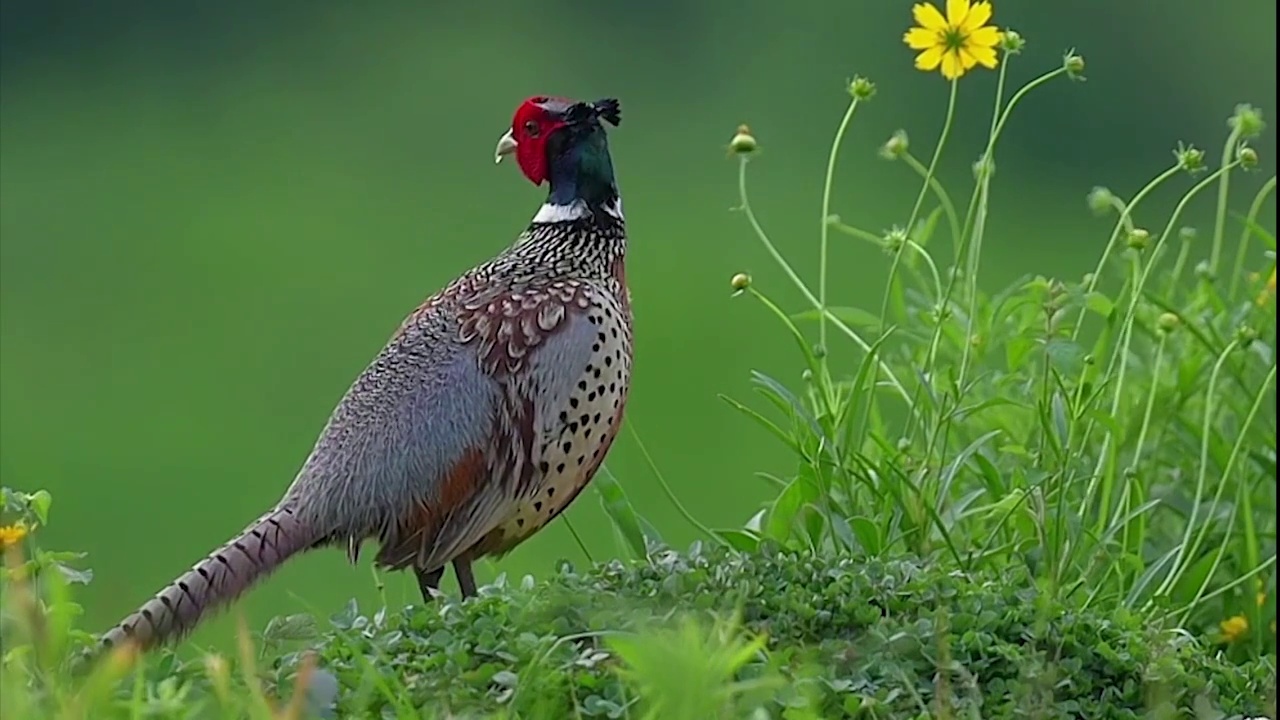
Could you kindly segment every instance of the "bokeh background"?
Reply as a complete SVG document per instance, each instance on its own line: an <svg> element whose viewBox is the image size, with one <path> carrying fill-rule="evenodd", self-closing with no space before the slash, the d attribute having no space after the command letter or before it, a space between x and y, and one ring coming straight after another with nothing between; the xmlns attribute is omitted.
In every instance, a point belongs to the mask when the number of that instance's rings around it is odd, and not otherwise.
<svg viewBox="0 0 1280 720"><path fill-rule="evenodd" d="M97 576L83 595L90 627L105 627L273 503L292 478L336 400L410 309L451 277L509 244L543 198L508 165L493 166L491 151L519 99L536 93L621 97L624 119L612 142L629 219L638 347L630 422L689 509L712 527L741 524L768 494L755 472L789 473L786 451L716 396L748 398L751 368L795 383L801 371L790 340L758 305L729 297L728 278L741 269L792 309L799 301L735 212L735 167L724 149L737 123L749 121L765 151L752 167L753 201L781 248L807 277L813 277L824 159L854 73L875 79L880 92L855 120L837 177L836 213L873 231L906 221L918 185L906 167L876 158L878 145L900 127L926 158L941 124L947 91L941 76L917 73L900 38L911 19L909 1L760 0L338 3L327 1L185 3L5 0L0 10L0 483L52 490L56 500L47 545L86 550ZM1228 114L1246 100L1276 115L1276 4L1267 0L1055 3L997 0L994 21L1022 32L1030 46L1009 70L1015 85L1056 66L1072 46L1088 60L1087 83L1056 82L1027 98L1000 146L983 282L993 286L1029 272L1075 278L1092 268L1112 222L1090 216L1083 197L1097 183L1129 195L1170 162L1180 139L1220 153ZM334 610L349 597L375 598L372 575L330 551L301 558L258 588L242 606L255 624L281 611ZM980 71L962 82L959 115L941 175L961 197L987 127L996 74ZM639 509L678 546L697 537L664 498L631 434L624 434L607 462ZM835 238L833 301L876 308L888 263L874 248ZM548 574L557 558L585 559L560 521L479 576ZM619 553L595 496L587 492L567 515L598 560ZM1257 143L1266 171L1238 183L1237 210L1274 168L1274 132ZM417 600L410 577L390 576L390 601ZM1150 209L1166 208L1191 181L1182 177ZM200 634L219 643L231 626L227 615ZM1212 203L1206 196L1187 220L1204 225ZM1138 222L1158 227L1165 217L1149 211Z"/></svg>

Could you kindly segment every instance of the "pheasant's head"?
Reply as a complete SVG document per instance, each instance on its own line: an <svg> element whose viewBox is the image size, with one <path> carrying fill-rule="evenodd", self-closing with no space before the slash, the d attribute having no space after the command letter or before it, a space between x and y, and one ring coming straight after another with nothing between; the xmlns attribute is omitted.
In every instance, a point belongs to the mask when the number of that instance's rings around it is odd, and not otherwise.
<svg viewBox="0 0 1280 720"><path fill-rule="evenodd" d="M537 96L525 100L515 111L511 127L499 140L494 159L499 163L505 155L513 154L523 174L536 185L551 182L551 201L566 204L578 199L593 203L605 201L603 194L616 195L612 164L608 148L604 122L616 126L621 122L618 100L610 98L593 102L577 101L556 97Z"/></svg>

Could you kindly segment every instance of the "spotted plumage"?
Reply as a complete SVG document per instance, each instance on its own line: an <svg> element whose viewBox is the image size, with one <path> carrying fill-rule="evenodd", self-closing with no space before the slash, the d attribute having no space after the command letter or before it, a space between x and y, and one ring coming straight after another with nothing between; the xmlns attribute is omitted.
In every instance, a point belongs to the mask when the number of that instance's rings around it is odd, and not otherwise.
<svg viewBox="0 0 1280 720"><path fill-rule="evenodd" d="M620 122L617 101L581 102L537 96L521 104L498 148L497 159L512 154L530 182L550 185L546 202L511 246L491 260L459 276L413 311L341 398L294 481L276 506L185 573L104 636L104 646L130 640L146 647L192 630L206 612L230 601L296 553L338 544L355 562L365 541L378 542L377 565L415 571L425 599L435 594L446 566L452 565L464 596L477 593L470 563L479 557L504 554L563 512L597 473L621 424L630 386L632 362L632 314L625 273L626 228L603 125Z"/></svg>

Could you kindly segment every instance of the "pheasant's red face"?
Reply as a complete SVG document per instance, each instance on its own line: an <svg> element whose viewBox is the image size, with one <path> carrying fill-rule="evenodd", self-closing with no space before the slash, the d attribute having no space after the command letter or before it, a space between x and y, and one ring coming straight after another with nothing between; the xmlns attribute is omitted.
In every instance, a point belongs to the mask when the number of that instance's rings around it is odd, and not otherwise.
<svg viewBox="0 0 1280 720"><path fill-rule="evenodd" d="M538 96L527 99L517 109L514 115L511 128L499 142L496 155L498 162L505 154L514 154L522 173L537 186L547 179L548 165L546 146L548 138L554 133L567 125L563 112L575 103L568 100Z"/></svg>

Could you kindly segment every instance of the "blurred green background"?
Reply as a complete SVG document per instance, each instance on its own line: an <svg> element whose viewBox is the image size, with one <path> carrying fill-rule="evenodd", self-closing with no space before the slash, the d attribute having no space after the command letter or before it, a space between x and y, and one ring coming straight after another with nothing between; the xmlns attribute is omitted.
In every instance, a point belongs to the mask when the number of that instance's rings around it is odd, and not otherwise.
<svg viewBox="0 0 1280 720"><path fill-rule="evenodd" d="M749 121L765 151L753 166L753 201L779 245L806 276L813 278L824 159L854 73L875 79L880 92L855 120L838 176L835 212L872 231L906 221L918 183L905 167L876 158L878 145L904 127L925 159L941 124L947 91L941 76L917 73L900 36L911 23L910 2L798 0L427 3L246 2L198 3L4 0L0 13L0 343L0 483L25 489L48 487L56 497L48 546L86 549L97 576L84 595L90 627L105 627L273 503L292 478L336 400L410 309L450 278L508 245L543 198L508 165L493 166L491 150L520 99L539 93L620 97L624 120L611 141L628 212L638 349L629 421L689 508L711 526L739 525L768 493L754 472L788 473L792 465L781 447L715 396L749 397L748 370L758 368L795 383L801 371L790 340L759 306L729 297L728 278L742 269L789 308L801 306L737 213L735 169L724 148L737 123ZM1009 69L1015 85L1059 64L1062 51L1074 46L1088 59L1087 84L1056 82L1028 97L1000 146L984 281L991 286L1029 271L1075 278L1092 268L1112 222L1090 217L1083 196L1097 183L1129 195L1168 163L1179 139L1221 153L1226 118L1239 101L1276 113L1276 5L1269 0L1051 3L996 1L994 22L1021 31L1030 45ZM335 609L348 597L374 599L371 574L330 551L298 559L244 602L252 623L282 610ZM996 74L982 71L962 80L959 116L941 174L962 198L988 123ZM607 462L640 510L680 547L697 537L665 500L630 434L624 434ZM835 303L877 307L888 263L875 249L837 237L833 251ZM556 558L584 559L564 524L558 522L481 576L548 574ZM597 500L588 492L567 514L598 560L619 553ZM1274 167L1273 132L1258 142L1265 170L1240 183L1239 210ZM418 598L409 577L388 577L392 602ZM1152 208L1167 207L1191 181L1180 177ZM226 615L201 633L214 641L230 627ZM1202 224L1212 205L1207 196L1188 219ZM1149 211L1138 222L1158 228L1165 216Z"/></svg>

